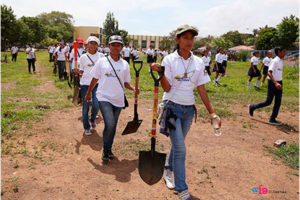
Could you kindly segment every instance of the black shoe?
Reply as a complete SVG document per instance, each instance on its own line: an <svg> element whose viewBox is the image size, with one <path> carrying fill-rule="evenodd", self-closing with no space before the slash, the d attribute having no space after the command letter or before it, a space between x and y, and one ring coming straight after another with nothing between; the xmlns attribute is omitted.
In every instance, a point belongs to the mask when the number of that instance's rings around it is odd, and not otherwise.
<svg viewBox="0 0 300 200"><path fill-rule="evenodd" d="M249 107L249 115L252 116L253 116L254 110L251 105L250 103L248 107Z"/></svg>
<svg viewBox="0 0 300 200"><path fill-rule="evenodd" d="M217 80L216 82L220 87L221 85Z"/></svg>
<svg viewBox="0 0 300 200"><path fill-rule="evenodd" d="M109 160L109 156L108 151L104 150L103 149L102 158L103 161L108 161Z"/></svg>
<svg viewBox="0 0 300 200"><path fill-rule="evenodd" d="M269 124L278 126L283 125L275 119L270 119L269 122Z"/></svg>
<svg viewBox="0 0 300 200"><path fill-rule="evenodd" d="M114 159L115 156L114 155L111 150L108 150L108 155L109 159L112 159L110 160Z"/></svg>

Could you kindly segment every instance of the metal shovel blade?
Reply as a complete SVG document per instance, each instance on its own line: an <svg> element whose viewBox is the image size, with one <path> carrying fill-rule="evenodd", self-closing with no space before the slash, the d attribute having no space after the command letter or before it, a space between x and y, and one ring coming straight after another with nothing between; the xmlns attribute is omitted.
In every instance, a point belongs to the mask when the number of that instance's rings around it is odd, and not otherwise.
<svg viewBox="0 0 300 200"><path fill-rule="evenodd" d="M152 185L156 183L162 178L163 174L166 157L166 154L157 152L153 149L154 150L146 151L140 151L139 154L139 166L138 168L140 177L141 177L144 182L150 185Z"/></svg>
<svg viewBox="0 0 300 200"><path fill-rule="evenodd" d="M127 125L122 133L122 135L125 135L137 132L137 131L141 124L143 120L135 120L128 122L128 124Z"/></svg>

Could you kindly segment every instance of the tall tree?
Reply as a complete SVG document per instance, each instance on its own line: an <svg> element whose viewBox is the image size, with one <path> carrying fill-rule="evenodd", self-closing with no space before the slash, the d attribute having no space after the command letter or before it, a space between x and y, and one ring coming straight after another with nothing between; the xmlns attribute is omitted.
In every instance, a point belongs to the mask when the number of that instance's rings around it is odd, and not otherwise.
<svg viewBox="0 0 300 200"><path fill-rule="evenodd" d="M276 45L277 40L276 37L277 32L276 28L272 27L267 27L269 28L264 28L259 30L258 35L255 42L256 48L262 50L266 50L274 48Z"/></svg>
<svg viewBox="0 0 300 200"><path fill-rule="evenodd" d="M242 35L237 31L231 31L227 32L228 33L222 35L221 37L223 37L226 42L227 40L227 43L232 43L233 46L243 45L244 44L243 41Z"/></svg>
<svg viewBox="0 0 300 200"><path fill-rule="evenodd" d="M299 36L299 18L298 18L293 15L289 16L291 17L284 17L281 23L278 25L277 26L278 31L277 32L278 44L286 47L289 48L293 47L293 44Z"/></svg>
<svg viewBox="0 0 300 200"><path fill-rule="evenodd" d="M67 42L71 42L73 39L73 35L74 29L73 22L74 24L73 16L64 12L54 11L50 12L52 13L41 13L41 14L37 16L40 20L42 24L44 24L48 33L48 36L53 39L59 40L63 40Z"/></svg>
<svg viewBox="0 0 300 200"><path fill-rule="evenodd" d="M103 27L105 36L105 40L106 44L108 44L108 40L110 36L120 34L118 26L118 22L115 18L113 13L112 12L108 12L105 20L103 24Z"/></svg>
<svg viewBox="0 0 300 200"><path fill-rule="evenodd" d="M16 33L18 33L17 26L16 28L17 22L16 17L11 7L7 7L6 5L1 5L1 40L2 46L1 44L1 49L5 50L6 49L6 45L13 43L17 41L16 37Z"/></svg>
<svg viewBox="0 0 300 200"><path fill-rule="evenodd" d="M35 17L26 17L24 16L20 18L20 21L24 23L22 26L27 25L31 35L31 37L29 37L29 42L32 43L39 43L44 39L46 38L47 34L45 26L40 22L39 18ZM25 31L28 32L28 30Z"/></svg>

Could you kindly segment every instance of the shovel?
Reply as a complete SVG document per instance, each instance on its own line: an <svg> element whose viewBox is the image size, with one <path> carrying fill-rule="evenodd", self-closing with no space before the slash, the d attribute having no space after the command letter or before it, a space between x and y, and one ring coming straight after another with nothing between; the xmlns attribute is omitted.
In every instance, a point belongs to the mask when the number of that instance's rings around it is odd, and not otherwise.
<svg viewBox="0 0 300 200"><path fill-rule="evenodd" d="M122 135L130 134L133 133L137 132L137 131L143 120L139 120L138 117L137 109L138 105L138 94L136 91L135 96L134 113L134 117L133 121L128 122L128 123L123 132L122 131ZM133 67L135 71L136 77L136 82L135 86L136 90L138 88L139 76L140 70L142 69L143 61L133 61ZM140 64L140 67L137 69L135 66L135 64Z"/></svg>
<svg viewBox="0 0 300 200"><path fill-rule="evenodd" d="M77 65L77 54L78 44L75 40L73 47L74 45L74 53L75 61L74 78L74 93L72 103L76 106L78 105L79 95L80 90L79 87L79 77Z"/></svg>
<svg viewBox="0 0 300 200"><path fill-rule="evenodd" d="M153 117L152 126L151 149L150 151L140 151L139 154L139 166L138 168L140 176L144 182L150 185L152 185L158 182L161 178L163 174L166 157L166 154L157 152L155 151L156 135L157 110L158 108L158 97L159 81L161 80L162 76L158 78L155 77L152 70L150 71L155 83L154 86L155 86L154 93ZM161 66L162 70L162 72L164 72L164 68L165 67Z"/></svg>

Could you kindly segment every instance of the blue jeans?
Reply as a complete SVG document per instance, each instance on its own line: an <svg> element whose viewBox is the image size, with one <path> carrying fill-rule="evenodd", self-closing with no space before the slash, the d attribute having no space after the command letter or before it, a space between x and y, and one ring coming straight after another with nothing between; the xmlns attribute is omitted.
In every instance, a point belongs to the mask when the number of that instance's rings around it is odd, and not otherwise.
<svg viewBox="0 0 300 200"><path fill-rule="evenodd" d="M116 131L117 124L120 113L122 109L121 107L117 107L113 105L109 102L103 101L99 101L99 107L101 111L104 121L105 127L104 125L103 136L103 149L104 151L109 150L112 148L114 138Z"/></svg>
<svg viewBox="0 0 300 200"><path fill-rule="evenodd" d="M81 88L82 104L82 116L83 126L85 130L90 130L90 125L88 120L89 120L88 116L89 110L89 103L85 101L85 97L89 87L88 85L81 85L80 88ZM98 83L94 88L92 92L92 101L91 118L91 122L94 123L95 121L95 119L99 110L98 100L96 96L96 90L97 92Z"/></svg>
<svg viewBox="0 0 300 200"><path fill-rule="evenodd" d="M172 112L177 116L176 123L176 130L171 130L170 139L172 144L170 152L166 162L165 168L174 171L175 185L177 192L181 192L188 189L186 182L185 168L186 150L185 144L184 140L191 126L194 115L194 111L195 111L193 106L186 106L177 104L170 101L167 105L171 108Z"/></svg>
<svg viewBox="0 0 300 200"><path fill-rule="evenodd" d="M277 90L274 84L271 80L268 80L268 84L267 99L263 102L257 104L253 104L252 106L253 110L264 107L269 106L272 102L275 95L275 101L271 117L270 116L270 120L274 120L277 118L278 114L281 104L282 94L282 90ZM282 82L283 81L278 81L278 83L280 83L283 87Z"/></svg>

